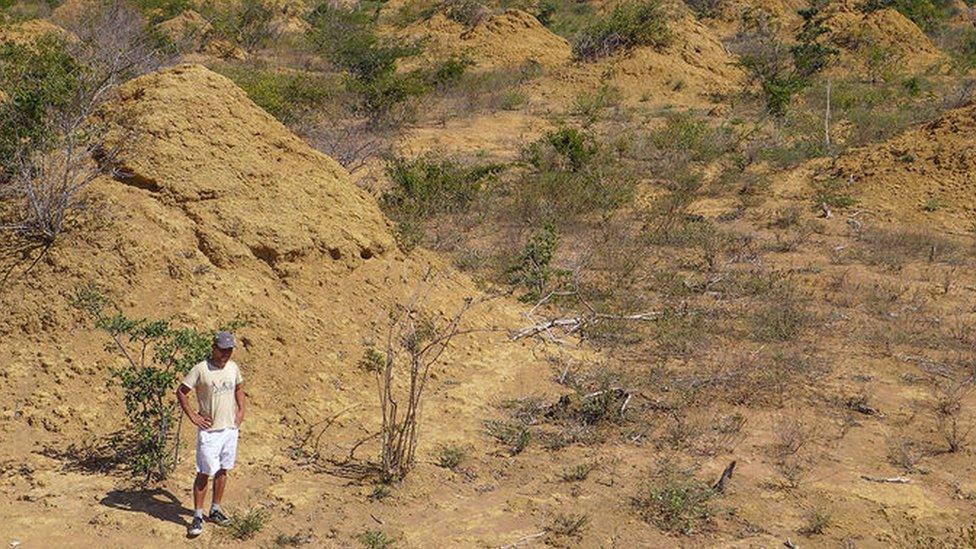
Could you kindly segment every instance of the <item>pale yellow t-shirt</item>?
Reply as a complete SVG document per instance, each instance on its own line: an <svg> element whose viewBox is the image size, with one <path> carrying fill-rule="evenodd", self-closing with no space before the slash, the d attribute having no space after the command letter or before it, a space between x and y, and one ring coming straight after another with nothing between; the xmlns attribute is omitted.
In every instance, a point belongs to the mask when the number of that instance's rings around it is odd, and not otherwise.
<svg viewBox="0 0 976 549"><path fill-rule="evenodd" d="M210 366L210 361L203 361L194 366L188 373L182 383L191 389L195 389L199 408L199 413L208 416L212 419L212 425L208 431L213 431L229 428L235 428L235 418L237 410L235 395L236 386L244 381L236 362L228 361L223 368L219 369Z"/></svg>

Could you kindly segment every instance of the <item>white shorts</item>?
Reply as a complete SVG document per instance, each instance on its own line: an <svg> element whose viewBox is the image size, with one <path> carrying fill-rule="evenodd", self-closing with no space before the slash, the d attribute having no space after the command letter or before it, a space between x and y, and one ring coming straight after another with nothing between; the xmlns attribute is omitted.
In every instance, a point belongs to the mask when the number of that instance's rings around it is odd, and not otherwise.
<svg viewBox="0 0 976 549"><path fill-rule="evenodd" d="M222 469L228 470L233 468L235 464L237 449L239 430L235 428L230 428L213 431L198 430L196 457L196 471L208 475L213 475Z"/></svg>

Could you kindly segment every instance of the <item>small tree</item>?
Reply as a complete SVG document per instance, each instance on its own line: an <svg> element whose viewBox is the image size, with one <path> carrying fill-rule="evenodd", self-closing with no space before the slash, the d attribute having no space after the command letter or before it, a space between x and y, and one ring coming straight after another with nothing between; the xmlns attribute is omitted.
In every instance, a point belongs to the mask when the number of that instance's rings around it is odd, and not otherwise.
<svg viewBox="0 0 976 549"><path fill-rule="evenodd" d="M176 386L188 370L207 356L211 346L213 333L190 328L176 328L167 320L131 319L122 314L117 306L92 287L78 289L71 302L73 306L87 314L94 322L95 327L107 333L111 337L110 349L115 349L125 360L124 366L111 369L109 384L122 387L127 416L134 429L132 453L125 458L131 471L148 482L164 480L174 468L179 458L179 435L183 416L176 417L177 404L171 396Z"/></svg>
<svg viewBox="0 0 976 549"><path fill-rule="evenodd" d="M476 302L469 298L451 318L441 323L419 310L415 299L405 304L397 304L390 313L384 350L380 351L372 345L367 347L362 363L363 367L374 372L376 376L382 423L380 434L381 450L380 461L382 481L387 482L402 480L414 465L421 405L431 368L449 346L454 337L465 332L460 329L461 318Z"/></svg>

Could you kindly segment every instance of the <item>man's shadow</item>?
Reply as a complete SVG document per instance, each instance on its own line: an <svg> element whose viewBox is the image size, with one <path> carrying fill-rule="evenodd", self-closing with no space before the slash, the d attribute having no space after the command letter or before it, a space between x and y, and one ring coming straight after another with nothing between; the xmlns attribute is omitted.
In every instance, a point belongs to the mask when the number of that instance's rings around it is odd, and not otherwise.
<svg viewBox="0 0 976 549"><path fill-rule="evenodd" d="M190 524L186 518L192 516L192 511L185 508L170 491L159 488L150 489L122 490L114 490L108 493L99 503L110 508L143 513L154 517L158 519L170 522L186 527Z"/></svg>

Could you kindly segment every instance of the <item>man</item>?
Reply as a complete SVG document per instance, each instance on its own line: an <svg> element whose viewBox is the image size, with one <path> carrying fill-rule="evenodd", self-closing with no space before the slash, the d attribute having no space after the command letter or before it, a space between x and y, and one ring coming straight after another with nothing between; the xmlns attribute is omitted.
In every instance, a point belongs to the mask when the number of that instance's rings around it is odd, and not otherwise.
<svg viewBox="0 0 976 549"><path fill-rule="evenodd" d="M243 379L236 363L229 360L235 346L234 336L230 332L221 331L216 334L212 345L210 358L194 366L186 376L176 393L180 407L198 429L196 452L196 466L197 474L193 485L194 513L188 532L189 536L198 536L203 530L203 510L209 478L213 476L212 505L207 520L219 524L226 524L230 520L222 512L220 505L226 484L227 471L234 467L238 440L239 427L244 418L245 395L242 387ZM196 390L198 413L192 410L187 396L192 389Z"/></svg>

